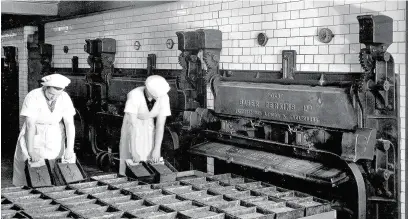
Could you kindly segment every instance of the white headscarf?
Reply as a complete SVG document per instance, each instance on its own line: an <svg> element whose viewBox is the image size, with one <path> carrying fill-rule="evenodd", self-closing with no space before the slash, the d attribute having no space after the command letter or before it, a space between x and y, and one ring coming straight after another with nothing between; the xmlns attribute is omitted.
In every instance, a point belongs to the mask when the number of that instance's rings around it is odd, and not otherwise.
<svg viewBox="0 0 408 219"><path fill-rule="evenodd" d="M169 84L168 83L162 76L156 75L152 75L148 77L145 82L146 87L150 93L154 96L158 98L163 96L167 94L169 92L170 88Z"/></svg>
<svg viewBox="0 0 408 219"><path fill-rule="evenodd" d="M71 83L70 79L62 75L58 74L52 74L44 77L42 79L43 82L41 84L44 86L49 86L61 88L63 89Z"/></svg>

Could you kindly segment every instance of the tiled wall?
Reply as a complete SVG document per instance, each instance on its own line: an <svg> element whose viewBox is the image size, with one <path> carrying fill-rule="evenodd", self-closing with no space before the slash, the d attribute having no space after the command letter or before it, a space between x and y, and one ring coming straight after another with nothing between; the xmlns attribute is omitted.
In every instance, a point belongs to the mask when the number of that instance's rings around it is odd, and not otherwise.
<svg viewBox="0 0 408 219"><path fill-rule="evenodd" d="M282 0L266 1L198 1L170 3L152 7L105 13L92 16L50 23L46 24L46 43L54 44L54 67L71 67L71 56L79 56L79 68L87 68L86 59L87 55L83 50L84 39L110 37L117 40L117 49L115 66L119 68L145 68L147 54L154 52L157 56L157 68L179 69L177 45L171 50L167 49L165 45L166 39L171 38L177 43L176 31L195 30L201 28L212 28L221 30L223 34L222 53L220 65L221 69L281 70L281 50L292 49L297 50L297 70L306 71L339 71L344 72L361 71L358 54L363 45L359 44L357 15L366 14L383 14L393 18L393 43L388 50L393 56L396 64L395 69L400 76L401 128L401 162L405 164L405 81L406 65L405 61L406 1L333 0ZM320 28L330 28L336 36L327 44L318 41L316 35ZM256 35L260 32L265 32L270 39L264 48L256 44ZM135 40L141 41L141 48L137 52L132 46ZM65 55L62 49L64 45L69 46L69 52ZM402 192L401 201L405 202L405 188ZM405 219L405 211L403 206L402 214ZM405 180L405 175L403 171L402 176Z"/></svg>
<svg viewBox="0 0 408 219"><path fill-rule="evenodd" d="M32 34L37 31L37 27L29 26L20 28L12 29L1 32L2 37L1 41L2 49L2 58L4 55L3 46L12 46L17 47L18 53L19 77L18 75L19 83L19 102L20 110L24 99L28 92L28 85L27 81L28 77L28 64L27 59L28 55L27 46L28 35ZM23 122L20 118L20 128Z"/></svg>

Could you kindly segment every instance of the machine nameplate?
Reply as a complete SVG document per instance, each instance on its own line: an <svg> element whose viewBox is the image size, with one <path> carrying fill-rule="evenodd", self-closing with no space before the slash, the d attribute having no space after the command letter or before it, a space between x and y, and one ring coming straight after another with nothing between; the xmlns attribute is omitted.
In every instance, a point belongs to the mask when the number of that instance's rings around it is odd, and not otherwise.
<svg viewBox="0 0 408 219"><path fill-rule="evenodd" d="M222 114L243 116L244 117L250 117L268 120L276 120L286 122L297 123L335 128L348 129L354 129L357 125L356 113L345 88L321 87L315 87L299 85L258 84L254 85L249 83L237 82L222 82L218 87L215 103L215 111Z"/></svg>

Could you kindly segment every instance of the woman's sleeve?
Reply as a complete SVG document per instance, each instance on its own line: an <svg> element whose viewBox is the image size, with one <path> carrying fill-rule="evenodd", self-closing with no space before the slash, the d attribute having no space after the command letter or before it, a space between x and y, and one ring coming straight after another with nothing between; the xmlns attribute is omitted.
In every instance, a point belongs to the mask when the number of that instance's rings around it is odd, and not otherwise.
<svg viewBox="0 0 408 219"><path fill-rule="evenodd" d="M170 102L169 97L170 96L166 95L160 98L160 105L159 116L169 116L171 115Z"/></svg>
<svg viewBox="0 0 408 219"><path fill-rule="evenodd" d="M24 100L20 114L20 116L24 116L34 118L36 118L38 114L38 104L34 94L33 96L33 93L28 93Z"/></svg>
<svg viewBox="0 0 408 219"><path fill-rule="evenodd" d="M63 115L66 116L74 116L76 113L76 111L73 105L72 101L70 97L67 93L63 93L64 97L64 110Z"/></svg>
<svg viewBox="0 0 408 219"><path fill-rule="evenodd" d="M129 113L136 114L138 113L138 106L139 104L137 102L138 100L135 93L131 92L127 95L127 99L124 111L125 113Z"/></svg>

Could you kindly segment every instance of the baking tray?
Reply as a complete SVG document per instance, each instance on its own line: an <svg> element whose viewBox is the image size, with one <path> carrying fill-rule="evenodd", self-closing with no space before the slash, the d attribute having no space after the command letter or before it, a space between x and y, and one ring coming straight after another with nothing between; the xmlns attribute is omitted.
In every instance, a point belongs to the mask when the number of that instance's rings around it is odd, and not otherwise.
<svg viewBox="0 0 408 219"><path fill-rule="evenodd" d="M225 215L224 213L219 213L212 211L210 211L210 207L206 206L208 207L202 207L184 211L180 211L179 214L179 218L183 219L188 218L197 218L216 219L224 219Z"/></svg>
<svg viewBox="0 0 408 219"><path fill-rule="evenodd" d="M154 189L160 189L173 186L177 186L180 185L180 182L176 181L174 182L165 182L161 183L151 184L151 187Z"/></svg>
<svg viewBox="0 0 408 219"><path fill-rule="evenodd" d="M45 165L44 165L40 167L29 167L28 160L26 160L25 163L25 168L24 168L26 179L28 186L32 188L45 187L53 186L55 184L54 182L53 173L50 167L50 164L48 160L45 160Z"/></svg>
<svg viewBox="0 0 408 219"><path fill-rule="evenodd" d="M223 187L222 186L219 181L215 181L213 182L208 182L200 184L194 184L192 185L194 189L201 190L205 190L211 188Z"/></svg>
<svg viewBox="0 0 408 219"><path fill-rule="evenodd" d="M109 186L107 185L99 185L99 186L84 188L78 189L78 191L82 192L80 193L89 194L100 193L102 192L109 191Z"/></svg>
<svg viewBox="0 0 408 219"><path fill-rule="evenodd" d="M232 210L227 212L226 214L226 218L231 219L249 219L247 218L256 219L275 219L276 215L274 213L266 211L265 210L254 207L248 207L250 208L242 209L235 211Z"/></svg>
<svg viewBox="0 0 408 219"><path fill-rule="evenodd" d="M29 202L31 202L33 200L41 199L40 198L44 196L41 194L30 194L28 195L15 197L9 198L7 199L16 204L22 203Z"/></svg>
<svg viewBox="0 0 408 219"><path fill-rule="evenodd" d="M15 191L11 192L3 193L2 194L3 197L9 200L12 200L18 198L22 196L26 196L30 195L35 194L35 191L33 190L22 190L20 191Z"/></svg>
<svg viewBox="0 0 408 219"><path fill-rule="evenodd" d="M194 192L200 190L193 189L192 185L186 185L184 186L179 185L175 186L172 186L163 188L163 191L167 194L181 194Z"/></svg>
<svg viewBox="0 0 408 219"><path fill-rule="evenodd" d="M236 185L237 188L243 190L253 190L265 188L270 187L277 187L271 184L266 183L258 181L254 181L256 182L252 182L240 184Z"/></svg>
<svg viewBox="0 0 408 219"><path fill-rule="evenodd" d="M219 181L221 184L226 185L236 185L249 183L253 182L257 182L256 181L239 175L228 173L224 173L226 174L222 174L211 176L209 176L207 177L213 181Z"/></svg>
<svg viewBox="0 0 408 219"><path fill-rule="evenodd" d="M176 218L177 212L175 212L157 205L153 205L155 206L148 206L141 208L128 211L130 213L138 218L160 219L172 219Z"/></svg>
<svg viewBox="0 0 408 219"><path fill-rule="evenodd" d="M123 191L119 190L108 190L103 192L90 194L90 196L98 199L111 198L118 197L126 195Z"/></svg>
<svg viewBox="0 0 408 219"><path fill-rule="evenodd" d="M22 213L24 212L11 210L5 211L2 210L1 214L1 218L3 219L18 218L28 218L27 216Z"/></svg>
<svg viewBox="0 0 408 219"><path fill-rule="evenodd" d="M260 210L267 213L274 214L276 219L295 219L303 217L305 213L304 209L302 208L291 205L286 204L288 203L283 202L279 202L277 203L265 205L252 203L248 206L255 206ZM243 201L242 204L244 205L248 204Z"/></svg>
<svg viewBox="0 0 408 219"><path fill-rule="evenodd" d="M57 202L67 207L68 208L72 208L76 206L78 206L95 203L99 200L90 197L87 195L77 195L77 196L60 199L55 202Z"/></svg>
<svg viewBox="0 0 408 219"><path fill-rule="evenodd" d="M204 184L212 182L214 182L214 180L212 180L208 177L195 177L197 178L192 178L188 179L180 180L180 183L184 185L195 185Z"/></svg>
<svg viewBox="0 0 408 219"><path fill-rule="evenodd" d="M148 183L154 183L155 181L155 172L151 169L150 168L147 163L142 161L139 165L131 166L126 165L126 169L125 172L126 176Z"/></svg>
<svg viewBox="0 0 408 219"><path fill-rule="evenodd" d="M109 185L113 188L122 189L130 188L141 185L146 185L146 183L139 181L135 180L137 181L129 181L121 183L117 183L111 184Z"/></svg>
<svg viewBox="0 0 408 219"><path fill-rule="evenodd" d="M90 188L102 185L103 184L98 181L89 181L91 182L86 182L71 184L69 186L70 188L75 189L77 190L82 189Z"/></svg>
<svg viewBox="0 0 408 219"><path fill-rule="evenodd" d="M304 209L305 213L305 216L309 216L322 213L332 211L331 207L330 202L316 197L311 197L313 198L306 199L302 199L292 200L287 202L287 205L291 207L300 208Z"/></svg>
<svg viewBox="0 0 408 219"><path fill-rule="evenodd" d="M21 186L19 187L10 187L2 188L1 191L1 197L3 197L3 194L12 192L16 192L26 190L31 190L32 188L25 186Z"/></svg>
<svg viewBox="0 0 408 219"><path fill-rule="evenodd" d="M203 177L210 176L210 174L201 171L195 170L192 170L188 171L178 172L177 171L176 178L177 181L191 179L199 177Z"/></svg>
<svg viewBox="0 0 408 219"><path fill-rule="evenodd" d="M161 196L150 198L146 198L145 200L153 205L162 205L172 203L184 201L174 195L163 195Z"/></svg>
<svg viewBox="0 0 408 219"><path fill-rule="evenodd" d="M159 163L155 164L150 162L147 162L147 164L152 171L153 169L153 171L155 175L155 182L160 182L158 183L165 182L171 182L176 181L177 173L178 172L167 160L163 160L163 163Z"/></svg>
<svg viewBox="0 0 408 219"><path fill-rule="evenodd" d="M260 198L261 197L265 197L266 200L267 196L265 195L259 194L259 193L257 194L249 190L245 190L247 191L241 191L233 193L225 194L224 197L228 200L256 200Z"/></svg>
<svg viewBox="0 0 408 219"><path fill-rule="evenodd" d="M219 195L223 195L233 193L240 192L240 190L239 190L234 186L220 186L222 187L209 188L208 191L213 194Z"/></svg>
<svg viewBox="0 0 408 219"><path fill-rule="evenodd" d="M116 174L110 174L102 175L94 176L90 177L90 180L93 181L97 181L107 179L111 179L120 177L124 177L122 176L121 176L115 173Z"/></svg>
<svg viewBox="0 0 408 219"><path fill-rule="evenodd" d="M136 190L131 193L140 199L151 198L157 197L164 196L163 191L160 189L154 189L156 190L151 189L149 190L145 190L138 191Z"/></svg>
<svg viewBox="0 0 408 219"><path fill-rule="evenodd" d="M50 160L50 165L53 164L54 165L55 181L56 183L63 184L68 184L82 182L86 181L88 177L87 176L81 165L77 159L75 163L61 163L61 159L58 159L52 162Z"/></svg>
<svg viewBox="0 0 408 219"><path fill-rule="evenodd" d="M46 193L44 194L48 193L62 191L68 190L72 190L72 188L64 185L62 186L55 186L51 187L37 188L35 190L41 193Z"/></svg>
<svg viewBox="0 0 408 219"><path fill-rule="evenodd" d="M50 205L55 204L54 200L50 199L48 199L36 198L38 199L26 200L15 204L18 206L22 209L39 208Z"/></svg>
<svg viewBox="0 0 408 219"><path fill-rule="evenodd" d="M184 201L173 203L162 205L163 208L172 211L180 211L189 210L201 207L203 207L203 205L198 203L194 201L189 200L185 200L187 201Z"/></svg>

